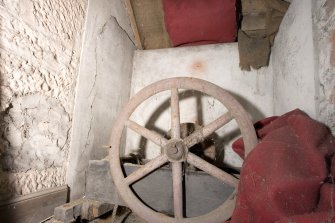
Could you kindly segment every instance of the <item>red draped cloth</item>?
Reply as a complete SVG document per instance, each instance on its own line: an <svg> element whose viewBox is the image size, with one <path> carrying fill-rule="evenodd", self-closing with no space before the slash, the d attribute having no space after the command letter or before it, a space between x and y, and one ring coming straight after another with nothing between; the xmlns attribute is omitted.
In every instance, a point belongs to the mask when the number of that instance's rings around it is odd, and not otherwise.
<svg viewBox="0 0 335 223"><path fill-rule="evenodd" d="M335 222L335 186L334 182L335 170L335 139L326 126L312 119L300 110L294 110L282 116L267 118L255 124L259 141L257 145L245 160L241 172L241 176L235 209L230 223L326 223ZM244 152L242 138L233 143L233 148L242 158Z"/></svg>

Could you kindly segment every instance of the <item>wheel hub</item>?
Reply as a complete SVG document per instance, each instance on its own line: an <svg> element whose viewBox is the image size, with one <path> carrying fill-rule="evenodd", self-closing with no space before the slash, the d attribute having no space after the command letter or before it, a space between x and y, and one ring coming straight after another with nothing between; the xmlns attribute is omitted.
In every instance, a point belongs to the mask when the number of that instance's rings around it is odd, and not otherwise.
<svg viewBox="0 0 335 223"><path fill-rule="evenodd" d="M168 158L170 162L178 162L185 161L186 159L187 154L188 150L186 146L182 140L175 139L171 139L167 144L164 149L165 153Z"/></svg>

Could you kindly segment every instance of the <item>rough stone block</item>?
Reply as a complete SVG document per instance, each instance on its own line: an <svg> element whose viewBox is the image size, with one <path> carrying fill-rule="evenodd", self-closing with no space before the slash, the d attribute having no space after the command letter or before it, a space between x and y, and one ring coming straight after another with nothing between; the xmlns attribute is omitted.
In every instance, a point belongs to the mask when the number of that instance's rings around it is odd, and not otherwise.
<svg viewBox="0 0 335 223"><path fill-rule="evenodd" d="M89 166L87 174L86 184L86 188L85 197L89 199L96 200L103 202L117 204L125 207L125 203L119 197L116 191L116 189L111 176L109 162L108 160L89 160Z"/></svg>
<svg viewBox="0 0 335 223"><path fill-rule="evenodd" d="M64 204L64 205L56 207L54 211L54 216L55 220L58 220L66 223L70 223L75 221L77 217L81 215L81 211L84 200L85 199L79 199L72 202Z"/></svg>
<svg viewBox="0 0 335 223"><path fill-rule="evenodd" d="M87 220L91 220L90 221L112 210L114 206L115 205L107 203L91 200L87 200L83 203L81 211L81 219Z"/></svg>

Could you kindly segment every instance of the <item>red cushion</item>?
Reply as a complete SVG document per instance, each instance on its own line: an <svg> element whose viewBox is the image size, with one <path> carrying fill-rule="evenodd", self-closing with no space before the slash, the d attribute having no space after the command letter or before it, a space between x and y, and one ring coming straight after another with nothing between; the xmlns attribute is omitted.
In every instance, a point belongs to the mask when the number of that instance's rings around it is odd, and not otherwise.
<svg viewBox="0 0 335 223"><path fill-rule="evenodd" d="M189 45L197 45L213 43L233 42L236 38L236 12L235 8L236 0L163 0L164 13L165 19L165 24L167 31L174 46Z"/></svg>

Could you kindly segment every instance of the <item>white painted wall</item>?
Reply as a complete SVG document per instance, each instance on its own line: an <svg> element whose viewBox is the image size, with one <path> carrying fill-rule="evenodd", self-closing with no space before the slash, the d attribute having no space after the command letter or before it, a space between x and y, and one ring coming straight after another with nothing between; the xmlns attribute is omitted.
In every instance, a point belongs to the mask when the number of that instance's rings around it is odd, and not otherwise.
<svg viewBox="0 0 335 223"><path fill-rule="evenodd" d="M314 51L312 16L311 0L306 0L302 5L300 1L294 0L291 4L283 20L273 46L272 51L270 64L273 74L274 98L273 102L275 115L280 115L296 108L299 108L307 113L313 118L317 118L317 91L318 81L315 64Z"/></svg>
<svg viewBox="0 0 335 223"><path fill-rule="evenodd" d="M334 68L333 64L335 39L330 31L334 25L334 6L330 1L326 0L316 4L308 0L302 5L300 1L294 0L283 20L273 46L269 67L258 71L246 72L241 71L238 66L238 54L236 44L226 44L145 51L136 51L134 61L131 96L144 87L154 82L165 78L181 76L195 77L215 83L220 86L238 96L237 98L252 115L255 121L266 116L281 115L296 108L303 110L311 117L320 120L329 126L334 133L334 123L335 111ZM169 109L167 107L159 116L155 111L160 108L163 101L168 99L169 94L165 93L155 97L138 109L132 118L141 124L158 130L164 133L170 129ZM199 119L197 112L198 101L189 98L182 102L182 122L194 122ZM220 107L212 109L210 100L203 98L201 104L203 112L203 123L207 123L217 117L221 111ZM127 152L131 152L140 146L140 138L130 130L128 136ZM227 162L233 165L241 164L228 148L226 156ZM159 153L159 149L153 149L145 154L151 158ZM154 148L156 146L150 143L146 146ZM314 24L312 13L314 13ZM218 134L223 134L224 130Z"/></svg>
<svg viewBox="0 0 335 223"><path fill-rule="evenodd" d="M121 107L129 98L134 47L131 37L129 35L131 29L129 23L126 12L121 0L89 0L82 51L74 111L73 130L67 176L67 182L71 189L71 199L75 199L83 196L85 191L85 178L89 160L102 159L108 154L106 146L109 144L110 135L114 120Z"/></svg>
<svg viewBox="0 0 335 223"><path fill-rule="evenodd" d="M335 35L333 31L335 28L335 6L334 1L330 0L315 1L307 0L302 4L297 0L293 0L283 20L272 51L270 66L272 69L274 80L274 113L280 115L295 108L299 108L304 111L311 117L325 124L329 127L333 134L335 134L335 52Z"/></svg>
<svg viewBox="0 0 335 223"><path fill-rule="evenodd" d="M135 94L144 87L159 80L172 77L194 77L209 81L231 92L252 116L254 121L273 114L272 97L272 76L268 69L264 68L257 71L246 72L240 70L237 43L225 44L198 46L168 49L139 51L135 52L131 90L131 95ZM144 103L133 115L132 119L143 125L167 132L170 128L170 122L169 107L161 106L169 97L169 93L166 92L158 95ZM200 120L201 124L207 124L224 113L224 108L216 101L207 97L202 97L200 101L196 97L186 96L186 100L182 100L181 107L181 122L197 122ZM133 150L139 148L140 142L140 137L128 130L127 147L127 152L134 152ZM241 165L241 160L236 157L229 148L226 151L226 160L230 165L237 166ZM155 156L160 152L159 149L149 149L146 153L147 157L151 158ZM219 135L222 136L232 131L232 125L218 132ZM154 144L148 143L148 148L155 148ZM225 139L224 145L227 145L230 138ZM202 107L199 111L198 106ZM160 109L164 111L156 111Z"/></svg>

